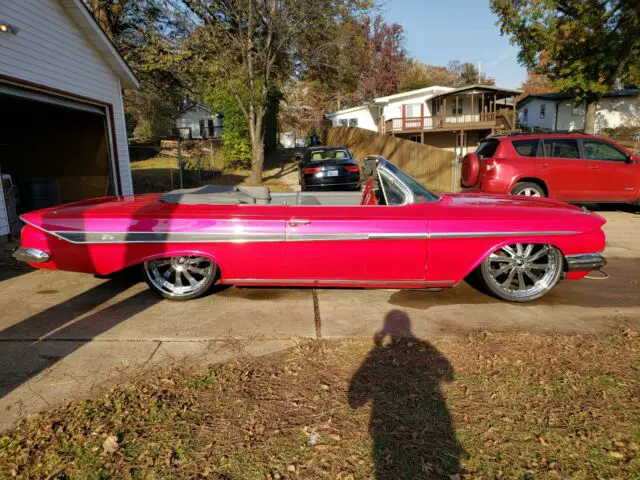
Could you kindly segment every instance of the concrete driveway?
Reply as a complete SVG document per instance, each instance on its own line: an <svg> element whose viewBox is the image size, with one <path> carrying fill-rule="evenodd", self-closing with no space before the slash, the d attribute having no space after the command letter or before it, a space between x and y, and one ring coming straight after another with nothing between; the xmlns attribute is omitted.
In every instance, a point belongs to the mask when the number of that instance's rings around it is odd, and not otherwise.
<svg viewBox="0 0 640 480"><path fill-rule="evenodd" d="M506 304L481 294L464 284L450 290L436 293L393 290L254 288L222 288L207 297L183 303L158 300L135 275L125 274L112 279L99 279L86 275L63 272L6 270L1 277L0 319L0 409L4 412L0 419L0 429L5 428L26 414L88 392L117 380L125 371L128 376L145 370L141 367L172 361L221 362L237 355L262 354L287 347L307 338L324 337L371 337L380 329L382 319L389 310L399 307L410 315L416 335L429 338L481 329L515 329L534 332L569 332L592 333L629 326L640 330L640 214L608 210L600 213L607 218L609 280L564 281L544 299L527 305Z"/></svg>

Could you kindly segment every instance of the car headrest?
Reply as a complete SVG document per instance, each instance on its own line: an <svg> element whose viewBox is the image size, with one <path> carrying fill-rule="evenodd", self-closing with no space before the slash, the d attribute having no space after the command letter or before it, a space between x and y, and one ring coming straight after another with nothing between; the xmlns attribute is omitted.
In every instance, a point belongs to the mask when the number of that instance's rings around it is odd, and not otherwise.
<svg viewBox="0 0 640 480"><path fill-rule="evenodd" d="M373 157L368 157L363 160L362 165L362 171L365 178L373 178L377 177L377 158Z"/></svg>

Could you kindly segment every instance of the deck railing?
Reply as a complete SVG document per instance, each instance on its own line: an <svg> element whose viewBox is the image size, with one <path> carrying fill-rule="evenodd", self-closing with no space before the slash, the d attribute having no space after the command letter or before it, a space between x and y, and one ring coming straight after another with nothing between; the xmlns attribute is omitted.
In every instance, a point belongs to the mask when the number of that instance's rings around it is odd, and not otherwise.
<svg viewBox="0 0 640 480"><path fill-rule="evenodd" d="M408 117L394 118L385 120L384 129L385 133L411 131L446 129L458 126L471 126L476 125L489 126L496 121L496 116L495 112L482 112L473 114L458 114L435 116L413 117Z"/></svg>

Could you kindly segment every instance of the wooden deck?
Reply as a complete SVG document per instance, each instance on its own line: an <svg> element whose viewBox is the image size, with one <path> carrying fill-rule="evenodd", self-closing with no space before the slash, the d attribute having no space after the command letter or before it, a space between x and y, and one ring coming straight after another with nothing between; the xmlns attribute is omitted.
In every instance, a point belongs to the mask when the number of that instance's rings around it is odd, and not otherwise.
<svg viewBox="0 0 640 480"><path fill-rule="evenodd" d="M387 119L384 123L384 133L390 134L395 133L410 133L426 131L447 131L470 130L488 130L502 126L511 127L508 122L501 113L489 112L482 113L420 117L406 117Z"/></svg>

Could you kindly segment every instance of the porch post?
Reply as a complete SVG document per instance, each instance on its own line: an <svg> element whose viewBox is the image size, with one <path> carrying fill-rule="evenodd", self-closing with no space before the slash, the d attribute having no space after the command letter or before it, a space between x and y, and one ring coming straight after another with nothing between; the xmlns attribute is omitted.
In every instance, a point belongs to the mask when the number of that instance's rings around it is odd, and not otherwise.
<svg viewBox="0 0 640 480"><path fill-rule="evenodd" d="M513 119L513 124L512 122L513 127L512 127L515 131L516 127L516 113L517 97L515 96L513 96L512 104L513 108L513 113L512 111Z"/></svg>

